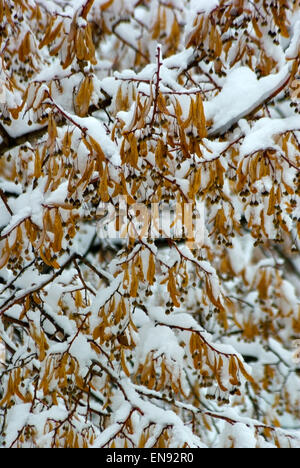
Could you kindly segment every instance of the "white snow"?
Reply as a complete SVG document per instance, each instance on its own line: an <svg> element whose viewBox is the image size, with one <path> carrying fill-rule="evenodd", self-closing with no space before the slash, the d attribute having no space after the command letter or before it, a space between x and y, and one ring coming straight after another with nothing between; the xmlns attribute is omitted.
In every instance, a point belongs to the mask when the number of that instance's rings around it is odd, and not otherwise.
<svg viewBox="0 0 300 468"><path fill-rule="evenodd" d="M54 59L52 63L45 67L41 70L34 76L34 80L36 81L43 82L43 81L48 82L55 79L62 79L70 74L70 67L63 69L61 65L60 61L58 58Z"/></svg>
<svg viewBox="0 0 300 468"><path fill-rule="evenodd" d="M122 385L126 393L126 396L129 402L134 406L138 405L139 408L143 411L145 420L144 424L148 422L153 422L161 426L162 428L169 425L173 425L173 437L172 446L182 446L188 439L190 448L204 448L205 446L197 436L195 436L190 428L184 424L180 417L176 415L173 411L162 409L148 401L143 400L136 391L129 379L122 379Z"/></svg>
<svg viewBox="0 0 300 468"><path fill-rule="evenodd" d="M250 234L247 234L242 237L236 237L232 239L233 248L228 250L228 254L230 259L230 262L235 274L239 274L244 268L250 265L250 263L253 251L253 240Z"/></svg>
<svg viewBox="0 0 300 468"><path fill-rule="evenodd" d="M242 423L238 422L232 425L230 424L226 424L222 433L220 440L220 447L227 448L231 448L233 443L233 448L256 448L257 440L255 436L255 432L254 428L251 428Z"/></svg>
<svg viewBox="0 0 300 468"><path fill-rule="evenodd" d="M106 131L103 125L99 120L94 117L79 117L72 114L67 113L68 116L82 128L86 130L87 135L95 139L100 145L104 153L110 160L112 164L116 166L120 166L121 162L119 151L116 145L106 133Z"/></svg>
<svg viewBox="0 0 300 468"><path fill-rule="evenodd" d="M287 64L276 74L269 75L258 80L255 73L249 67L238 67L229 73L222 89L217 96L210 100L204 102L204 108L206 120L213 120L213 125L209 132L209 137L219 133L223 133L230 128L232 124L243 118L249 112L254 109L286 81L289 73L289 67Z"/></svg>
<svg viewBox="0 0 300 468"><path fill-rule="evenodd" d="M68 181L66 181L61 184L60 184L58 188L45 197L45 202L43 202L49 206L56 206L64 204L66 197L67 199L68 191Z"/></svg>
<svg viewBox="0 0 300 468"><path fill-rule="evenodd" d="M141 327L139 334L140 336L140 343L137 349L137 362L144 362L148 353L153 352L154 359L160 356L164 356L168 364L174 368L174 372L178 372L178 369L182 367L184 351L182 347L180 347L173 331L167 327L161 326L156 326L151 323L148 323Z"/></svg>
<svg viewBox="0 0 300 468"><path fill-rule="evenodd" d="M202 13L203 12L210 12L216 7L219 5L219 0L191 0L190 5L190 10L198 14Z"/></svg>
<svg viewBox="0 0 300 468"><path fill-rule="evenodd" d="M104 289L100 289L97 293L96 297L94 298L93 303L91 309L92 313L98 313L99 309L104 305L115 292L117 290L121 283L121 276L123 275L119 275L118 277L113 280L109 287L108 287Z"/></svg>
<svg viewBox="0 0 300 468"><path fill-rule="evenodd" d="M85 376L89 366L94 358L96 357L96 353L92 350L90 345L88 342L87 337L82 334L78 334L78 335L74 337L70 337L68 341L72 342L69 352L71 355L75 357L78 362L79 366L79 375Z"/></svg>
<svg viewBox="0 0 300 468"><path fill-rule="evenodd" d="M291 59L293 59L297 57L299 53L300 47L300 17L295 23L293 29L293 35L290 44L288 48L285 52L286 58Z"/></svg>
<svg viewBox="0 0 300 468"><path fill-rule="evenodd" d="M285 118L277 119L263 118L259 119L253 126L250 132L246 136L240 148L240 157L251 154L261 149L275 148L281 152L281 150L274 142L273 136L284 133L288 131L296 130L300 128L300 116L292 116Z"/></svg>
<svg viewBox="0 0 300 468"><path fill-rule="evenodd" d="M43 227L42 218L43 220L43 215L42 204L44 200L43 194L39 185L38 187L32 190L32 188L25 193L21 194L17 199L11 201L11 209L14 214L11 218L9 223L3 230L1 234L5 235L24 220L25 218L30 217L34 223L42 229Z"/></svg>
<svg viewBox="0 0 300 468"><path fill-rule="evenodd" d="M10 447L18 436L18 432L22 429L24 425L26 425L30 411L31 403L25 403L23 404L18 404L9 409L7 413L6 422L7 426L6 427L6 447Z"/></svg>

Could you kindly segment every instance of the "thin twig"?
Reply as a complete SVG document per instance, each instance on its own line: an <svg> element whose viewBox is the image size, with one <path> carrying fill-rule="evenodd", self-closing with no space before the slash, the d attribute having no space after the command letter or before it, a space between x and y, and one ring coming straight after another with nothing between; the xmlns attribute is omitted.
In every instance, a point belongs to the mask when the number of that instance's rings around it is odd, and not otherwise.
<svg viewBox="0 0 300 468"><path fill-rule="evenodd" d="M147 63L148 61L148 57L142 52L133 44L131 43L119 34L116 30L119 24L127 20L121 19L119 19L112 27L112 31L113 33L119 40L132 49L138 54L144 58Z"/></svg>
<svg viewBox="0 0 300 468"><path fill-rule="evenodd" d="M157 63L156 77L155 86L155 93L153 111L152 117L151 121L150 126L153 127L154 121L156 115L158 103L158 99L160 90L159 89L161 77L160 79L160 69L162 65L161 58L161 49L159 45L157 47L157 54L156 52Z"/></svg>
<svg viewBox="0 0 300 468"><path fill-rule="evenodd" d="M0 196L7 210L12 217L13 215L13 213L11 209L8 204L6 195L4 193L2 189L0 189Z"/></svg>

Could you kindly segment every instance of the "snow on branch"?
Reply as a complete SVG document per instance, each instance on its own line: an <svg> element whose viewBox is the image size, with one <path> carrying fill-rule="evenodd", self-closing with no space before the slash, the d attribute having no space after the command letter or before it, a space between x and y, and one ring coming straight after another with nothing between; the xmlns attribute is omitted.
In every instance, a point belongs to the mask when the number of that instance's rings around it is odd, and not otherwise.
<svg viewBox="0 0 300 468"><path fill-rule="evenodd" d="M294 2L263 0L182 0L125 2L121 0L0 0L0 447L153 448L255 448L299 446L299 359L300 315L299 260L300 238L300 45L299 6Z"/></svg>

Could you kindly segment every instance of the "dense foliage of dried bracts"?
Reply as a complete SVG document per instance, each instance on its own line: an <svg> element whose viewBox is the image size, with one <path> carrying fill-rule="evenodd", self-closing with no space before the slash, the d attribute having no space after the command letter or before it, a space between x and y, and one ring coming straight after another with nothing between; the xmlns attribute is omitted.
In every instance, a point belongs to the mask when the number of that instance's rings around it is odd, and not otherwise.
<svg viewBox="0 0 300 468"><path fill-rule="evenodd" d="M0 0L0 338L4 355L0 364L0 447L300 447L300 368L293 342L300 338L300 142L300 1L274 0ZM119 213L107 227L107 213ZM197 237L196 222L202 234Z"/></svg>

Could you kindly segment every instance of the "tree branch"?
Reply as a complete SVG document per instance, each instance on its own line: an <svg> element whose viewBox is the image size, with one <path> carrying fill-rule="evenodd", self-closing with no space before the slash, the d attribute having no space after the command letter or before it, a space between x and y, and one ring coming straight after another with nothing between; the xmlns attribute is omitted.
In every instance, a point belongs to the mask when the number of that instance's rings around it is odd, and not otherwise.
<svg viewBox="0 0 300 468"><path fill-rule="evenodd" d="M48 131L48 124L47 126L34 130L17 137L13 138L9 136L9 140L3 141L0 145L0 157L7 152L27 143L31 143L44 136Z"/></svg>
<svg viewBox="0 0 300 468"><path fill-rule="evenodd" d="M250 107L231 119L227 122L219 127L216 128L212 127L212 129L208 130L208 137L219 137L223 135L233 127L240 119L245 118L249 118L251 114L255 114L262 106L266 105L266 103L270 101L275 97L281 92L282 92L289 82L291 78L291 74L289 72L277 85L276 87L263 94L258 101L254 102Z"/></svg>

